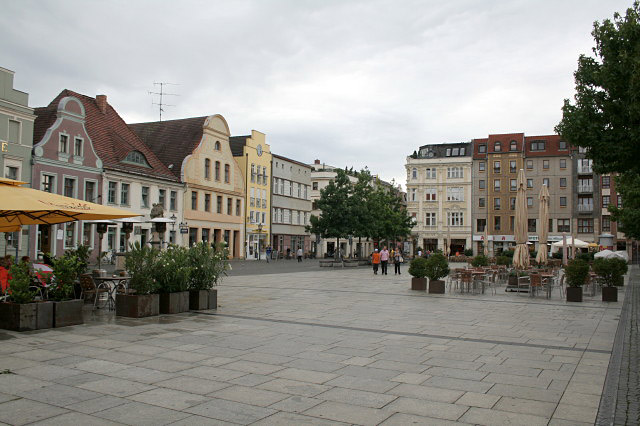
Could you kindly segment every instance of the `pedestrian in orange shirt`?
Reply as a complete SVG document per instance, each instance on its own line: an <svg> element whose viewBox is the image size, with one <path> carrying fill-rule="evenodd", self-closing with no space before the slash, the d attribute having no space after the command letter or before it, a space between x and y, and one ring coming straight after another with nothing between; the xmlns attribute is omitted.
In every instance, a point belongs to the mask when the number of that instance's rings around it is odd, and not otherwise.
<svg viewBox="0 0 640 426"><path fill-rule="evenodd" d="M376 274L377 276L379 266L380 264L380 253L378 253L378 249L375 249L373 254L372 255L372 261L374 274Z"/></svg>

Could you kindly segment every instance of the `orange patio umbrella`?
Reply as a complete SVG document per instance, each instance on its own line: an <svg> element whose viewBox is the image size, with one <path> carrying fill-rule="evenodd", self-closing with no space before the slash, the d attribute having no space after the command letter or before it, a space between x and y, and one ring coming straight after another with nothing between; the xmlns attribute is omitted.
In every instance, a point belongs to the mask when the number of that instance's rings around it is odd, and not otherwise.
<svg viewBox="0 0 640 426"><path fill-rule="evenodd" d="M18 181L4 178L0 178L0 232L15 232L22 225L45 224L54 224L82 220L92 220L121 218L139 216L138 214L124 210L46 192L22 186L25 182Z"/></svg>

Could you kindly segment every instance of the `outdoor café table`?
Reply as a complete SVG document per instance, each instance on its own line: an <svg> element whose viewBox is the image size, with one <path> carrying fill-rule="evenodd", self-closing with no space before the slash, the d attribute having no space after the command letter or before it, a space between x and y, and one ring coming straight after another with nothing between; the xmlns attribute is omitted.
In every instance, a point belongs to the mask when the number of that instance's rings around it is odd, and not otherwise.
<svg viewBox="0 0 640 426"><path fill-rule="evenodd" d="M108 302L109 310L115 309L115 294L118 287L124 284L126 285L126 281L131 277L127 276L115 276L110 277L94 277L93 279L98 282L107 286L108 292Z"/></svg>

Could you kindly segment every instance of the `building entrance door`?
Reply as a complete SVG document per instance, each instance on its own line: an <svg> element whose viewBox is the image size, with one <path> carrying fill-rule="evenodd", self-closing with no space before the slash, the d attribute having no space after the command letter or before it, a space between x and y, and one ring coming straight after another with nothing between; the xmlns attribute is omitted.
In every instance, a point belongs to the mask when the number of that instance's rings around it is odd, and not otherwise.
<svg viewBox="0 0 640 426"><path fill-rule="evenodd" d="M51 225L38 225L38 251L42 253L52 253L51 246Z"/></svg>

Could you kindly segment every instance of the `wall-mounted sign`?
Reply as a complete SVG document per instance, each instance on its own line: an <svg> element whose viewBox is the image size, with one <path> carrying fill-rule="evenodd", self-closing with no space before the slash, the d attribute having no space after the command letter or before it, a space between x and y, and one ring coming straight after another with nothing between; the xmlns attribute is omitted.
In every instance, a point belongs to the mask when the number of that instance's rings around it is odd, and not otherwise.
<svg viewBox="0 0 640 426"><path fill-rule="evenodd" d="M63 240L64 236L64 232L63 229L58 229L56 235L57 240Z"/></svg>
<svg viewBox="0 0 640 426"><path fill-rule="evenodd" d="M8 152L8 142L2 141L1 144L1 151L4 152Z"/></svg>

